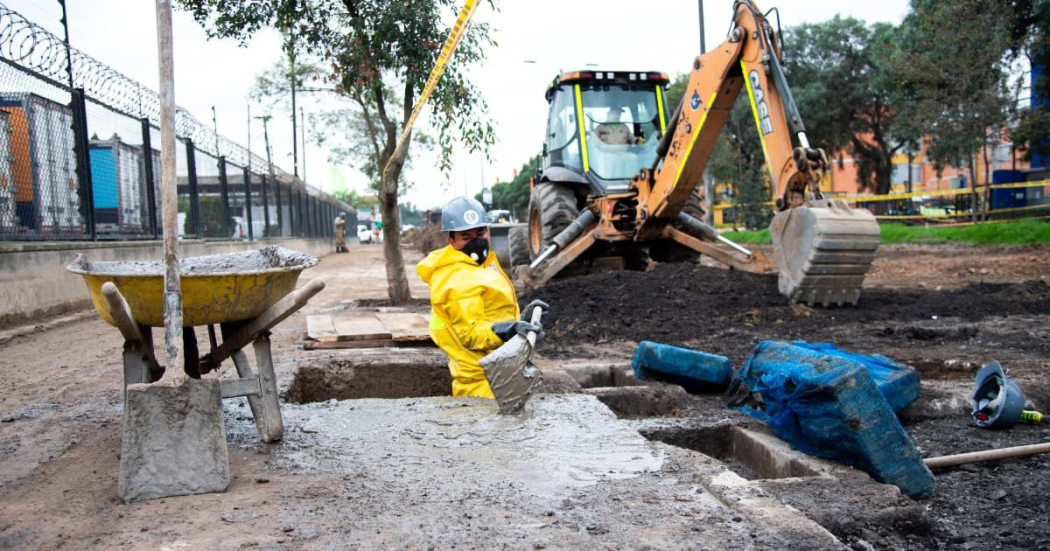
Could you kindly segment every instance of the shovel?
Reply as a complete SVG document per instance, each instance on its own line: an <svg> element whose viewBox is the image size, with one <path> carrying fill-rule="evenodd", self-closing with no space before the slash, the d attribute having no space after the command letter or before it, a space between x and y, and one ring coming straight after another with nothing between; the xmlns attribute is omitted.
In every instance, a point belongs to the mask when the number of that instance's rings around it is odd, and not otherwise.
<svg viewBox="0 0 1050 551"><path fill-rule="evenodd" d="M221 400L221 388L218 380L188 380L183 372L167 382L127 385L117 495L124 502L226 490L229 483L229 464ZM172 13L170 0L156 0L160 73L161 182L165 276L164 280L165 344L168 365L172 372L184 371L186 357L182 340L182 298L179 274L175 150L175 118L172 34Z"/></svg>
<svg viewBox="0 0 1050 551"><path fill-rule="evenodd" d="M529 331L525 337L517 335L480 360L501 414L513 414L519 412L542 381L540 370L529 363L535 345L536 335L535 331ZM530 322L538 326L542 315L542 308L535 307Z"/></svg>

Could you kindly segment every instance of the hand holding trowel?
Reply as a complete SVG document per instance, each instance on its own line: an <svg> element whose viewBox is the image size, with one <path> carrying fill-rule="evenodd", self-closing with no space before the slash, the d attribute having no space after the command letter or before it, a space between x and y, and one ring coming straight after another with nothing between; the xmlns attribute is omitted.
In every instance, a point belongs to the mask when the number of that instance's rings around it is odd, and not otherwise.
<svg viewBox="0 0 1050 551"><path fill-rule="evenodd" d="M535 346L537 331L530 329L523 335L519 332L497 349L480 360L501 413L506 414L518 413L542 382L541 371L529 363ZM524 313L532 326L539 330L543 310L550 307L541 301L533 301L526 308ZM522 322L502 322L510 330Z"/></svg>

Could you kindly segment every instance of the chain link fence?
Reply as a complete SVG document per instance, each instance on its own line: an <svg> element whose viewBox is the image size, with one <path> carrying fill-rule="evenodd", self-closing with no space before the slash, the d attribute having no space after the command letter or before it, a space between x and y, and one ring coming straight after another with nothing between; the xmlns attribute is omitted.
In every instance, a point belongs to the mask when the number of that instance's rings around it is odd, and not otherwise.
<svg viewBox="0 0 1050 551"><path fill-rule="evenodd" d="M161 236L159 98L156 93L64 43L55 36L0 3L0 240L111 240L156 239ZM215 133L184 110L176 108L178 225L180 237L204 239L249 239L332 236L332 220L340 212L355 212L349 205L276 168L238 144Z"/></svg>

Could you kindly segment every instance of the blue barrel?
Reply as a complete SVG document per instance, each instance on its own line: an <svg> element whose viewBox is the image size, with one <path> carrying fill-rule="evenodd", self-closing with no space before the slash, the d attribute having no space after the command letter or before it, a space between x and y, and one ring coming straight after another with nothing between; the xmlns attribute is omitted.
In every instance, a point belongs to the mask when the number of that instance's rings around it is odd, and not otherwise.
<svg viewBox="0 0 1050 551"><path fill-rule="evenodd" d="M727 357L643 340L638 347L632 361L632 367L636 378L660 380L680 385L689 390L695 391L710 390L724 390L729 382L732 370L731 363Z"/></svg>

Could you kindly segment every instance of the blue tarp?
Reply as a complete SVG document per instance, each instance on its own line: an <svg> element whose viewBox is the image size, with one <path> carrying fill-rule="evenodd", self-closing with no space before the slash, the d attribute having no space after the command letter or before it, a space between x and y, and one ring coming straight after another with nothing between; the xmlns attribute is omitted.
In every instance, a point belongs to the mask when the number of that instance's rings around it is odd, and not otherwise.
<svg viewBox="0 0 1050 551"><path fill-rule="evenodd" d="M734 377L733 387L742 387L749 391L747 400L739 407L748 414L767 423L774 433L800 451L860 468L881 482L897 485L905 495L916 497L930 494L934 484L932 473L926 468L918 451L894 414L918 397L918 376L912 368L894 362L882 356L864 356L839 350L834 345L764 341L758 344L744 366Z"/></svg>

